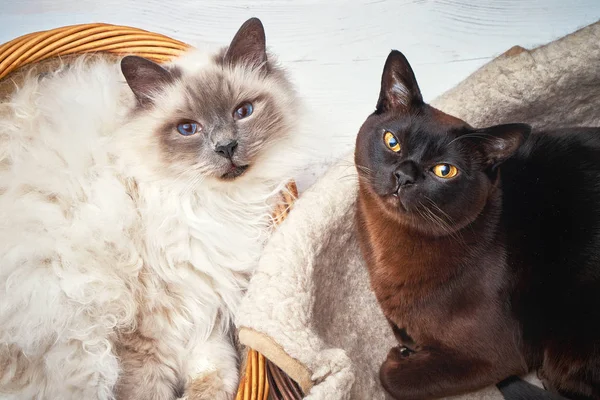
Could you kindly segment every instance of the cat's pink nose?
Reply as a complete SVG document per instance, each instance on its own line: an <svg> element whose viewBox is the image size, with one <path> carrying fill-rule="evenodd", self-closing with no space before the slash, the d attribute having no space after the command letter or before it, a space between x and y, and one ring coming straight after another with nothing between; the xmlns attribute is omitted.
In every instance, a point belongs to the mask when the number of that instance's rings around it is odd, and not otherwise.
<svg viewBox="0 0 600 400"><path fill-rule="evenodd" d="M218 144L215 148L215 152L220 155L229 159L233 157L235 151L238 146L238 142L235 140L232 141L224 145Z"/></svg>

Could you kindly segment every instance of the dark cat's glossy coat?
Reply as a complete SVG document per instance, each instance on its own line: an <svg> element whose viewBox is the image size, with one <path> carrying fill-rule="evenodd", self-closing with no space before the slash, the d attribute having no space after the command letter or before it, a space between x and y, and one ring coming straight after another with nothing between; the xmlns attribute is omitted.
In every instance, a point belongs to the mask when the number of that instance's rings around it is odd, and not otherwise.
<svg viewBox="0 0 600 400"><path fill-rule="evenodd" d="M364 123L357 138L356 159L360 184L357 215L361 247L369 269L371 285L400 345L391 349L379 372L383 386L397 399L432 398L468 392L537 368L547 388L570 398L600 398L600 128L577 128L533 133L527 124L511 124L477 129L424 103L410 65L401 53L393 51L386 62L377 110ZM432 167L440 163L455 165L459 172L454 178L446 179L433 175ZM401 147L397 153L384 144L385 131L393 133Z"/></svg>

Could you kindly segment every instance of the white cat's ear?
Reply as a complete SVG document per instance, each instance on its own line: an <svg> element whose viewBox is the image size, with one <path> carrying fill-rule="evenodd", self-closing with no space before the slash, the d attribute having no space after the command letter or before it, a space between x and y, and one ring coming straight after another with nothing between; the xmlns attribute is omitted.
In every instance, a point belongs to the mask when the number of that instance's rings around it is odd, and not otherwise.
<svg viewBox="0 0 600 400"><path fill-rule="evenodd" d="M479 129L467 135L471 138L482 151L486 157L486 164L490 166L496 166L512 156L526 140L530 134L532 129L530 125L521 123L513 123L493 126L483 129Z"/></svg>
<svg viewBox="0 0 600 400"><path fill-rule="evenodd" d="M261 22L258 18L251 18L245 22L237 32L228 48L224 58L225 64L236 65L243 65L252 68L261 68L265 66L267 61L266 40L264 28Z"/></svg>
<svg viewBox="0 0 600 400"><path fill-rule="evenodd" d="M143 106L152 103L153 96L165 85L173 82L175 76L169 71L158 64L144 58L136 56L125 56L121 62L121 70L129 86L133 92L140 105Z"/></svg>
<svg viewBox="0 0 600 400"><path fill-rule="evenodd" d="M387 59L384 68L382 76L380 94L376 108L379 113L386 112L407 113L412 108L423 103L422 96L413 71L406 57L400 52L396 50L392 50Z"/></svg>

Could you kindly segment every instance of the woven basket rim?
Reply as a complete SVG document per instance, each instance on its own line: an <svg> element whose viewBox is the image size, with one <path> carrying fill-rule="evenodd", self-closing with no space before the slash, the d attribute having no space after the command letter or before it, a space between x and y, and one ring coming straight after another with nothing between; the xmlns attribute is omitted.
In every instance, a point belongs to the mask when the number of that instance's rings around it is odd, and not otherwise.
<svg viewBox="0 0 600 400"><path fill-rule="evenodd" d="M101 52L124 55L129 54L137 54L157 62L167 62L173 57L178 56L192 47L185 43L165 35L130 26L116 25L105 23L90 23L64 26L48 30L38 31L20 36L0 46L0 80L14 71L28 64L41 61L53 57L74 54Z"/></svg>

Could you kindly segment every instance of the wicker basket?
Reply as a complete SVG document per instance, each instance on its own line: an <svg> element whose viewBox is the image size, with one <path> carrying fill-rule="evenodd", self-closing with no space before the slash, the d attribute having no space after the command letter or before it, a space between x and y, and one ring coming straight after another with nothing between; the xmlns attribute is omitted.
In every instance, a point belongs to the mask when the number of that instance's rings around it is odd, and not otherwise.
<svg viewBox="0 0 600 400"><path fill-rule="evenodd" d="M135 28L101 23L68 26L24 35L0 46L0 84L10 81L10 74L27 65L56 57L89 53L135 54L159 62L166 62L179 55L191 46L163 35ZM251 349L247 349L245 366L243 368L236 400L247 400L282 399L289 400L302 398L302 393L298 385L276 366L259 353ZM288 184L288 190L283 193L273 219L277 225L286 217L297 194L295 183Z"/></svg>

